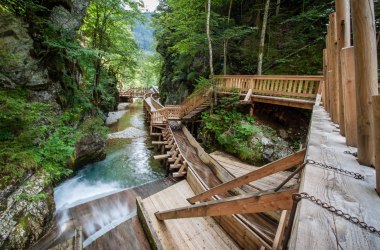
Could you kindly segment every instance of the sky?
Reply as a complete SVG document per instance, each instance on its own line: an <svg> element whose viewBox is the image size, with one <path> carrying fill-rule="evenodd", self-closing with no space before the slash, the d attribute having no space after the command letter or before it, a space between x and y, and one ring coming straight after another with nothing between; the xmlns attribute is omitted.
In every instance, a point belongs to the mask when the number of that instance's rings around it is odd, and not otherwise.
<svg viewBox="0 0 380 250"><path fill-rule="evenodd" d="M158 0L143 0L146 10L147 8L149 12L153 12L156 8L159 2Z"/></svg>

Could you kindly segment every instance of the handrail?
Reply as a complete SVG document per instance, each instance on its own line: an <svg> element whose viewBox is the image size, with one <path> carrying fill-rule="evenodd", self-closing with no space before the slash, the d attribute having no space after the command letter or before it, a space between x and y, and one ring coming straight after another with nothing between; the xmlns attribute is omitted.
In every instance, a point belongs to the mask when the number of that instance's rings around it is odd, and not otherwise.
<svg viewBox="0 0 380 250"><path fill-rule="evenodd" d="M189 202L193 204L198 201L204 201L213 196L243 185L270 175L271 175L280 171L283 171L303 163L306 151L307 150L303 150L291 155L268 164L258 169L236 178L232 180L219 185L206 191L188 199Z"/></svg>
<svg viewBox="0 0 380 250"><path fill-rule="evenodd" d="M212 78L216 80L217 90L222 92L231 90L232 89L238 89L242 92L246 92L250 89L252 89L254 95L262 95L290 97L304 99L315 99L321 82L323 81L323 76L292 76L272 75L268 76L262 75L258 76L258 75L249 76L245 75L237 75L233 76L229 75L216 75Z"/></svg>
<svg viewBox="0 0 380 250"><path fill-rule="evenodd" d="M310 100L315 99L319 88L319 84L323 81L323 76L318 76L296 75L291 76L287 75L216 75L212 77L216 82L217 91L223 92L227 91L228 92L234 89L239 89L241 93L247 93L252 90L252 96L257 96L262 95L267 96L288 97L297 98L303 100ZM164 106L151 96L151 102L155 109L167 120L179 120L201 105L208 100L211 90L210 86L206 86L196 90L179 105L168 105ZM156 90L154 89L149 91L153 92Z"/></svg>
<svg viewBox="0 0 380 250"><path fill-rule="evenodd" d="M292 208L293 201L292 200L292 195L298 191L298 185L294 185L283 189L277 192L273 190L264 191L252 194L244 194L222 199L209 201L197 204L164 211L159 211L155 213L158 220L162 220L184 218L215 216L238 214L257 213L281 210L288 210Z"/></svg>

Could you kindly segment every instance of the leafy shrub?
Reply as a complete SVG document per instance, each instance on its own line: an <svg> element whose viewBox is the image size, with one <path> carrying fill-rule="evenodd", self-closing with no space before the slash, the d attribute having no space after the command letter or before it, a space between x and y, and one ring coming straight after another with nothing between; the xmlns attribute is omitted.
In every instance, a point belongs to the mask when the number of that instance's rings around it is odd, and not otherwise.
<svg viewBox="0 0 380 250"><path fill-rule="evenodd" d="M32 171L45 171L52 181L56 181L64 177L70 175L72 171L68 165L74 152L74 145L79 139L87 134L96 134L102 136L107 134L107 129L100 118L89 118L80 125L80 122L86 114L86 108L80 105L75 108L69 108L62 115L57 115L53 110L51 105L42 103L29 101L27 97L27 91L19 89L14 90L0 90L0 188L12 182L18 182L28 173Z"/></svg>
<svg viewBox="0 0 380 250"><path fill-rule="evenodd" d="M211 136L212 140L216 140L219 148L238 157L243 160L246 160L255 164L260 164L263 162L261 141L254 143L252 139L260 133L267 135L271 138L274 133L273 130L266 126L255 124L253 117L241 113L237 111L239 96L237 94L227 97L221 98L218 106L214 113L203 113L202 118L204 122L204 126L203 130L207 135Z"/></svg>

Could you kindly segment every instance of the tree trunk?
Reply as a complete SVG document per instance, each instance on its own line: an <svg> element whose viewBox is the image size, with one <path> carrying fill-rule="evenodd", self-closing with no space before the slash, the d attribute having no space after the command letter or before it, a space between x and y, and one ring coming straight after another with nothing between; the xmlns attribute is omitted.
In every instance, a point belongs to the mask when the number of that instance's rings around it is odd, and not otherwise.
<svg viewBox="0 0 380 250"><path fill-rule="evenodd" d="M213 63L213 59L212 44L210 30L210 26L211 8L211 0L208 0L207 11L207 20L206 29L208 42L209 54L209 59L210 71L210 75L213 76L214 74Z"/></svg>
<svg viewBox="0 0 380 250"><path fill-rule="evenodd" d="M276 7L276 16L279 15L280 9L281 0L277 0Z"/></svg>
<svg viewBox="0 0 380 250"><path fill-rule="evenodd" d="M213 59L212 43L211 39L210 28L211 8L211 0L208 0L207 9L207 20L206 29L208 42L209 52L209 56L210 74L212 78L214 76ZM212 113L215 106L216 106L217 96L215 82L213 79L211 79L212 83L213 100L211 103L211 111Z"/></svg>
<svg viewBox="0 0 380 250"><path fill-rule="evenodd" d="M223 74L226 75L227 75L227 53L228 39L224 39L223 44L223 56L224 60L223 69ZM229 25L230 21L231 12L233 0L230 0L230 2L228 14L227 24Z"/></svg>
<svg viewBox="0 0 380 250"><path fill-rule="evenodd" d="M266 3L265 7L263 20L261 34L259 49L258 64L257 71L257 75L261 75L262 73L262 64L264 49L265 36L266 32L266 28L268 16L270 0L267 0Z"/></svg>

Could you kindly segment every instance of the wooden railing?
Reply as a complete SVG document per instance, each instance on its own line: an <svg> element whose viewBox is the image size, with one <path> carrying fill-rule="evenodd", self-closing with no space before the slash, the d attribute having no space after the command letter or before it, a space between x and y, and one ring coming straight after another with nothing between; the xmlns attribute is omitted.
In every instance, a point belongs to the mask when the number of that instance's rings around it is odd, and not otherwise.
<svg viewBox="0 0 380 250"><path fill-rule="evenodd" d="M320 82L323 82L323 76L278 76L272 75L268 76L246 75L217 75L212 77L216 81L217 91L220 92L229 92L236 89L243 93L247 93L251 89L254 95L265 95L274 96L291 97L305 99L311 99L315 98L319 88Z"/></svg>
<svg viewBox="0 0 380 250"><path fill-rule="evenodd" d="M275 76L239 75L217 75L212 78L216 81L216 88L218 92L230 92L237 89L240 93L249 93L258 96L269 96L285 98L294 98L302 100L308 100L307 107L312 107L312 101L316 96L318 92L320 83L323 81L323 76ZM164 106L151 96L151 102L153 106L161 115L154 115L155 119L159 120L163 117L167 120L179 120L181 119L203 103L207 101L211 92L211 88L207 86L195 91L179 105L168 105ZM297 104L296 107L303 107L304 105Z"/></svg>
<svg viewBox="0 0 380 250"><path fill-rule="evenodd" d="M119 92L119 96L124 97L142 97L146 94L150 92L152 92L150 88L146 88L134 87L135 88L130 88L126 90L122 90Z"/></svg>
<svg viewBox="0 0 380 250"><path fill-rule="evenodd" d="M297 192L298 188L297 185L285 188L282 188L287 180L278 187L272 190L264 191L260 193L244 194L232 197L216 200L208 201L211 197L251 182L302 164L304 161L306 149L294 154L268 164L260 168L210 189L188 199L189 202L194 205L157 212L156 217L160 220L184 218L209 216L213 216L237 214L265 212L279 210L289 210L292 206L292 194ZM199 204L193 204L199 201Z"/></svg>

